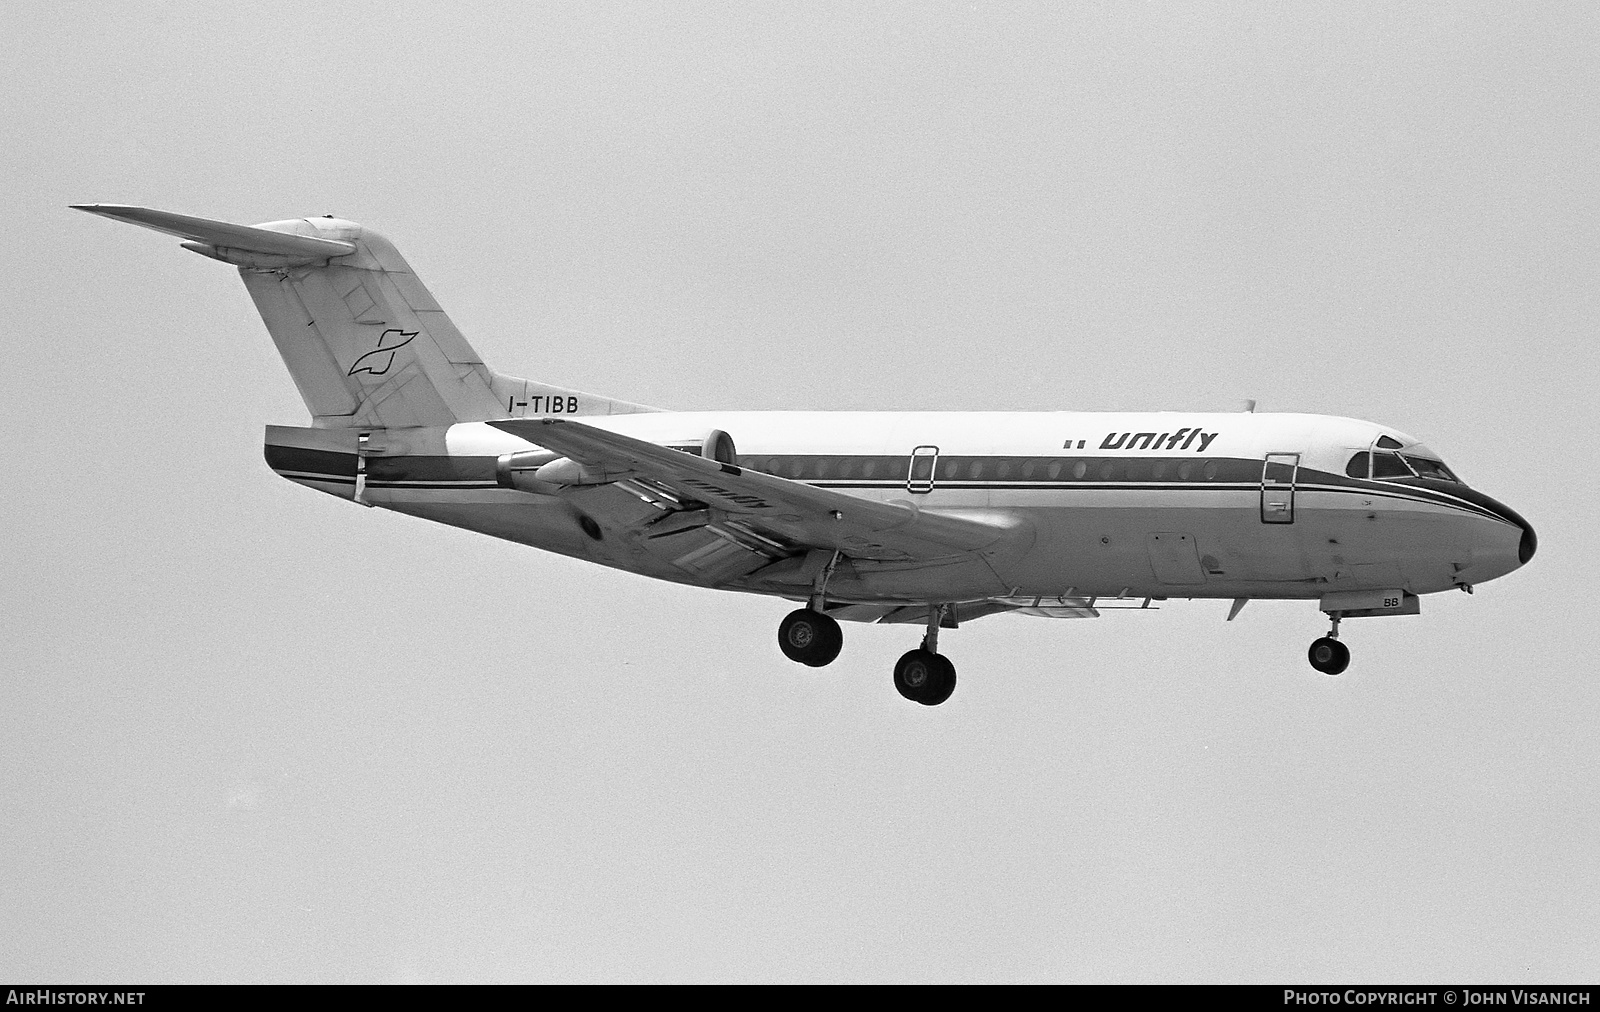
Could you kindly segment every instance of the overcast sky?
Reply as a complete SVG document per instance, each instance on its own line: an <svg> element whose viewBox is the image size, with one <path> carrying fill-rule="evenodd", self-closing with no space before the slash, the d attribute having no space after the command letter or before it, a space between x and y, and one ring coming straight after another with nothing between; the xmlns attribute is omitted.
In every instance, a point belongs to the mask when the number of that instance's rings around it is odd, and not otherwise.
<svg viewBox="0 0 1600 1012"><path fill-rule="evenodd" d="M1600 977L1600 706L1588 568L1596 558L1600 22L1590 3L1133 5L536 5L10 3L0 7L0 178L5 184L0 462L0 978L18 981L1590 981ZM1304 653L1327 624L1312 605L1196 602L1077 623L993 616L941 637L962 678L949 704L925 709L895 694L889 672L915 628L848 626L842 658L819 672L784 661L774 639L784 603L661 584L332 498L275 477L261 461L262 426L307 417L235 272L158 235L65 209L74 202L128 202L246 223L333 212L390 235L476 347L501 371L673 408L1228 409L1239 404L1367 417L1423 438L1472 484L1528 516L1542 544L1532 565L1474 594L1428 597L1421 617L1349 623L1350 672L1317 676Z"/></svg>

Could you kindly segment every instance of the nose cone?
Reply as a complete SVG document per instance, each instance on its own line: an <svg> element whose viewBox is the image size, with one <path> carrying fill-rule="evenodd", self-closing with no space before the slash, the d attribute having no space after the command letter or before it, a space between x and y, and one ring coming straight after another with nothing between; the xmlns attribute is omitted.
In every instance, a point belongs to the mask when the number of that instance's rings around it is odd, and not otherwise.
<svg viewBox="0 0 1600 1012"><path fill-rule="evenodd" d="M1485 555L1500 555L1505 561L1492 573L1485 572L1479 579L1491 579L1528 563L1537 552L1537 535L1529 522L1514 510L1493 498L1470 489L1460 489L1454 493L1487 511L1505 523L1511 525L1519 531L1515 546L1516 564L1511 563L1511 545L1506 541L1498 541L1503 548L1485 546ZM1479 554L1475 548L1474 557Z"/></svg>
<svg viewBox="0 0 1600 1012"><path fill-rule="evenodd" d="M1526 565L1537 551L1537 535L1529 522L1514 510L1487 496L1482 496L1481 504L1508 522L1520 528L1521 533L1518 545L1518 564Z"/></svg>

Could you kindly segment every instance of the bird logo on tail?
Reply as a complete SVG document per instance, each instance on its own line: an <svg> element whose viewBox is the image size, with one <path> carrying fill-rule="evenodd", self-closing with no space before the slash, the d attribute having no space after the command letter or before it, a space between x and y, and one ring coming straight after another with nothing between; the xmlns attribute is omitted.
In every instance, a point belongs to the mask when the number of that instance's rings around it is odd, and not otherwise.
<svg viewBox="0 0 1600 1012"><path fill-rule="evenodd" d="M405 332L396 328L391 328L382 332L379 338L377 348L360 356L350 368L347 375L352 377L362 372L377 376L385 375L393 365L395 354L398 350L411 342L419 332Z"/></svg>

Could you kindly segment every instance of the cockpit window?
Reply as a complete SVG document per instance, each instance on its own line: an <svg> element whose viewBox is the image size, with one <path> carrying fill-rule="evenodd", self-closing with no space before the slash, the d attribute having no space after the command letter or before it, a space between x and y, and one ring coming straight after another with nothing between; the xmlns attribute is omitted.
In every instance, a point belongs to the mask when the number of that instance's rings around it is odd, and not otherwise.
<svg viewBox="0 0 1600 1012"><path fill-rule="evenodd" d="M1377 447L1385 449L1400 449L1404 444L1388 435L1384 435L1379 437L1376 443Z"/></svg>
<svg viewBox="0 0 1600 1012"><path fill-rule="evenodd" d="M1440 461L1405 453L1402 458L1415 472L1418 476L1426 478L1434 478L1459 483L1459 479Z"/></svg>
<svg viewBox="0 0 1600 1012"><path fill-rule="evenodd" d="M1361 451L1352 456L1345 469L1347 475L1354 478L1368 478L1371 464L1371 455L1366 451Z"/></svg>
<svg viewBox="0 0 1600 1012"><path fill-rule="evenodd" d="M1376 479L1411 477L1413 473L1398 454L1385 452L1372 454L1373 464L1373 470L1372 477Z"/></svg>

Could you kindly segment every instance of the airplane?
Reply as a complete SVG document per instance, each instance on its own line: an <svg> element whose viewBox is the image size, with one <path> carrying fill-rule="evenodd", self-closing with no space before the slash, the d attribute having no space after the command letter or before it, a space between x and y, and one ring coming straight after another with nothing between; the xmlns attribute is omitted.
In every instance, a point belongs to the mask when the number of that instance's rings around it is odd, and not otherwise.
<svg viewBox="0 0 1600 1012"><path fill-rule="evenodd" d="M940 632L992 614L1081 619L1174 599L1227 599L1230 622L1251 599L1314 600L1332 626L1308 648L1310 665L1328 676L1346 671L1351 653L1339 636L1341 619L1420 614L1420 596L1482 584L1528 564L1538 547L1534 528L1515 511L1464 483L1436 452L1391 426L1330 415L1254 412L952 412L668 411L494 372L481 360L388 239L352 221L326 216L241 225L129 205L85 204L73 208L180 237L184 248L236 267L311 415L310 426L267 425L264 456L270 469L292 481L368 507L380 507L658 579L782 598L798 604L778 625L779 648L792 662L822 668L840 656L843 621L921 626L923 639L894 666L893 683L903 697L931 707L950 698L956 669L939 648Z"/></svg>

